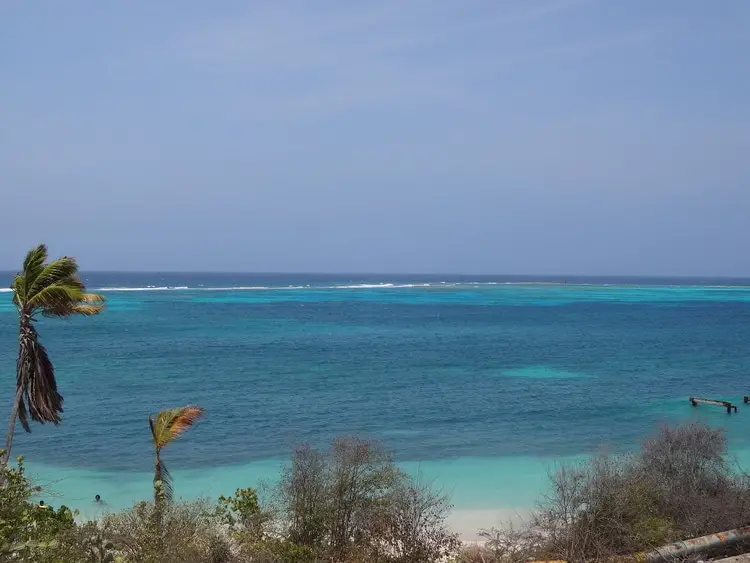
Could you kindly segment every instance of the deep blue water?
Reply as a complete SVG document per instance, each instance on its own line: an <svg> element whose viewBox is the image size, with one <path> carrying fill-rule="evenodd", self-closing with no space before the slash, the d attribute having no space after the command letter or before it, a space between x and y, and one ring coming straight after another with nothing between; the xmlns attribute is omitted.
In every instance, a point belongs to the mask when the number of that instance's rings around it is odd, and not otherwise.
<svg viewBox="0 0 750 563"><path fill-rule="evenodd" d="M551 457L584 454L600 447L629 448L661 422L699 416L727 427L733 444L749 445L750 406L731 418L718 409L689 407L687 396L702 395L739 400L750 391L750 288L741 280L547 279L523 285L520 278L385 276L326 276L110 273L85 275L88 285L108 295L108 310L96 319L40 320L39 332L54 361L65 402L64 422L59 428L35 426L30 436L19 431L13 451L50 466L131 472L151 469L151 450L147 416L161 408L196 402L207 410L205 420L169 448L170 463L181 468L209 468L283 457L299 442L323 443L341 433L381 437L401 460L439 460L480 457ZM13 391L18 322L6 291L0 295L0 406L9 409ZM0 280L6 288L11 276L5 273Z"/></svg>

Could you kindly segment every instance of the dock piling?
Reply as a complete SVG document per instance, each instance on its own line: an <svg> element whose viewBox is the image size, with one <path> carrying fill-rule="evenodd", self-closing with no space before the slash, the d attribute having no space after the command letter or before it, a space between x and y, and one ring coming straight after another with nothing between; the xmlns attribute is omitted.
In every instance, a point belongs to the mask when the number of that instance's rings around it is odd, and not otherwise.
<svg viewBox="0 0 750 563"><path fill-rule="evenodd" d="M699 403L721 406L725 408L728 414L731 414L732 412L737 413L737 406L728 401L709 399L702 398L696 397L690 397L690 402L693 407L697 407ZM744 397L743 401L746 403L750 402L750 397Z"/></svg>

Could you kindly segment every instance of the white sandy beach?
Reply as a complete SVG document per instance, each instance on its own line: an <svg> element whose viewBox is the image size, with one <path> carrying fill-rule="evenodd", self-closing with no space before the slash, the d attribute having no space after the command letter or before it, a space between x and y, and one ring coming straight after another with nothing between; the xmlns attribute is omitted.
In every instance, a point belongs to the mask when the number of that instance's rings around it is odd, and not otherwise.
<svg viewBox="0 0 750 563"><path fill-rule="evenodd" d="M456 509L452 511L447 521L449 528L456 533L458 533L461 540L466 543L481 543L485 540L479 536L479 531L485 529L506 527L510 526L519 527L528 521L530 509L526 508L500 508L496 509Z"/></svg>

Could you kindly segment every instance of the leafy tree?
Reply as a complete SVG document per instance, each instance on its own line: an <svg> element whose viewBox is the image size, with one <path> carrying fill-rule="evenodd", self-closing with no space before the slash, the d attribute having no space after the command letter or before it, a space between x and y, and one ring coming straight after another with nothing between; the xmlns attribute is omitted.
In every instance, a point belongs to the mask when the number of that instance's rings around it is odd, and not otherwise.
<svg viewBox="0 0 750 563"><path fill-rule="evenodd" d="M55 509L47 506L43 508L38 504L31 501L32 497L40 492L40 488L32 485L25 473L23 458L19 456L16 468L8 464L0 466L0 474L4 479L4 486L0 488L0 561L9 560L21 562L32 562L59 561L58 543L61 536L75 528L74 512L64 506Z"/></svg>
<svg viewBox="0 0 750 563"><path fill-rule="evenodd" d="M221 494L218 499L217 515L221 518L222 521L230 526L235 526L239 525L248 527L254 524L261 513L261 509L257 494L252 488L241 488L236 490L233 496L227 497Z"/></svg>

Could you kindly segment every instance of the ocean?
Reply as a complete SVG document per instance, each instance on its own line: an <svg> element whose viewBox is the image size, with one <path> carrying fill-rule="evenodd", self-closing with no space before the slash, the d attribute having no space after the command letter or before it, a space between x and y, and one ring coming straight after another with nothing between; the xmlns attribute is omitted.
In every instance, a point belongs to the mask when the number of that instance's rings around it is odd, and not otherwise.
<svg viewBox="0 0 750 563"><path fill-rule="evenodd" d="M303 442L322 447L337 435L357 435L381 440L405 468L450 494L458 511L524 510L534 505L547 482L547 471L561 460L582 457L603 448L614 451L631 449L662 423L696 419L725 428L739 465L750 466L750 406L742 405L742 396L750 394L750 281L650 279L209 274L95 273L83 275L89 288L107 295L108 309L96 319L40 320L38 329L54 363L65 406L64 421L59 427L34 425L30 435L18 427L13 454L25 456L29 471L45 488L45 502L79 509L86 518L100 509L91 501L97 493L115 510L151 496L153 457L147 415L168 407L195 403L205 408L205 418L163 452L175 480L175 495L185 499L231 493L237 488L273 481L292 450ZM14 390L18 320L8 291L0 294L0 407L8 414ZM737 416L711 406L690 407L690 395L723 398L740 404ZM0 274L3 288L10 284L11 273Z"/></svg>

